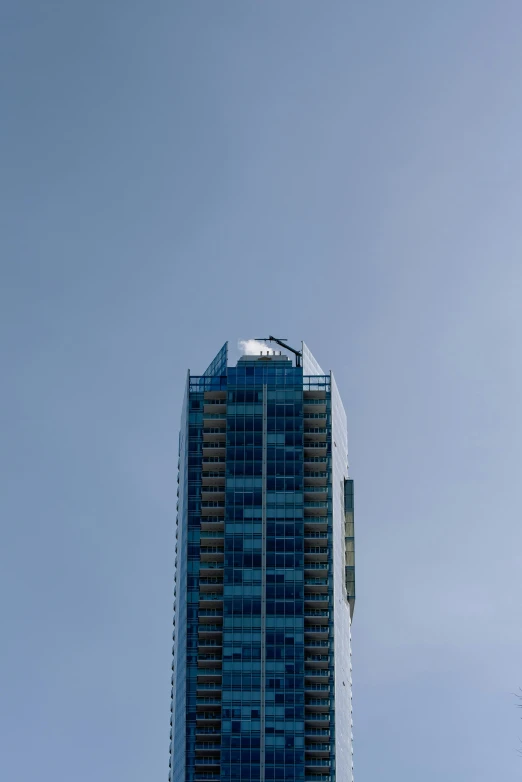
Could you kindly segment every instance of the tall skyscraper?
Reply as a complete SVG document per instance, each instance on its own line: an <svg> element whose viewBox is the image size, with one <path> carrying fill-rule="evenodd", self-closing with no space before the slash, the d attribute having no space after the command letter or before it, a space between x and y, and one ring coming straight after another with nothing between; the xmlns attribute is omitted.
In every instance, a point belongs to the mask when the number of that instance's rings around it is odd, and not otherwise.
<svg viewBox="0 0 522 782"><path fill-rule="evenodd" d="M236 366L228 366L226 343L202 376L188 375L180 430L174 612L171 734L169 782L261 782L279 780L306 782L348 782L352 781L351 626L355 596L354 574L353 482L348 478L346 417L333 375L322 370L304 343L299 351L288 347L291 358L279 350L241 356Z"/></svg>

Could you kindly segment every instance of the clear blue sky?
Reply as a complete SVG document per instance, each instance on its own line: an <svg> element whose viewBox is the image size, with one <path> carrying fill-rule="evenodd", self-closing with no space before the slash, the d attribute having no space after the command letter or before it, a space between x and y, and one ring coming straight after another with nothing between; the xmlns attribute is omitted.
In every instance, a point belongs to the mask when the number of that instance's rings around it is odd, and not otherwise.
<svg viewBox="0 0 522 782"><path fill-rule="evenodd" d="M301 0L111 0L3 0L0 11L0 184L1 512L0 591L2 601L0 775L7 782L139 782L167 779L169 718L173 551L178 423L186 369L203 370L224 341L279 332L295 343L304 338L324 368L334 370L348 412L351 470L356 482L357 602L353 632L356 779L360 782L513 782L522 778L522 758L516 756L522 729L512 694L522 683L521 503L522 401L522 6L518 0L369 0L364 2Z"/></svg>

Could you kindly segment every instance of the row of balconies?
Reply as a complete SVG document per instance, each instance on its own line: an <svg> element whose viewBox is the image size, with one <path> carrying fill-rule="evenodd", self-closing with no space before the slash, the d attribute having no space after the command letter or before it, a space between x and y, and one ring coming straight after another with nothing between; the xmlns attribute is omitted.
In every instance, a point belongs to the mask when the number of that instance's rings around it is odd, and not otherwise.
<svg viewBox="0 0 522 782"><path fill-rule="evenodd" d="M215 441L225 440L225 430L220 426L206 425L203 432L204 439L214 442L203 442L203 468L201 494L202 512L200 546L200 590L197 657L198 673L196 696L196 746L195 769L214 766L217 773L195 773L195 779L202 778L219 779L221 702L222 674L223 573L224 545L224 493L225 477L223 471L225 466L224 443ZM207 403L221 413L226 409L222 400L205 399L205 414L208 414ZM208 741L209 737L216 737L216 743ZM224 417L220 423L226 424ZM211 571L221 571L215 575Z"/></svg>

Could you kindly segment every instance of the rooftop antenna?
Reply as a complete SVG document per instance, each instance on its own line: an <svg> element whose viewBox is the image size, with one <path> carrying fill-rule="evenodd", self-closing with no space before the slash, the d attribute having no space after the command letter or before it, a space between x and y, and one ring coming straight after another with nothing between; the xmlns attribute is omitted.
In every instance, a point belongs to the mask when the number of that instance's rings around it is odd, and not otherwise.
<svg viewBox="0 0 522 782"><path fill-rule="evenodd" d="M290 351L295 354L296 358L296 367L301 367L302 352L295 349L288 345L285 341L288 338L277 338L273 336L269 336L268 338L256 338L257 341L271 342L275 342L284 348Z"/></svg>

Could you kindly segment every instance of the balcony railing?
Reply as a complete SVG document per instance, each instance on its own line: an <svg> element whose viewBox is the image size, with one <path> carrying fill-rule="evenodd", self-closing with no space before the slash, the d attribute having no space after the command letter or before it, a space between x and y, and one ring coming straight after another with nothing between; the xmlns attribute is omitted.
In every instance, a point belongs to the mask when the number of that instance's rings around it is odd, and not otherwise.
<svg viewBox="0 0 522 782"><path fill-rule="evenodd" d="M328 617L331 615L330 614L329 610L325 609L315 609L311 610L305 610L305 617Z"/></svg>
<svg viewBox="0 0 522 782"><path fill-rule="evenodd" d="M329 736L331 731L327 728L307 728L305 731L305 736Z"/></svg>
<svg viewBox="0 0 522 782"><path fill-rule="evenodd" d="M312 594L305 594L304 598L305 602L309 602L316 603L320 602L323 603L328 603L329 597L327 594L314 593Z"/></svg>

